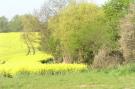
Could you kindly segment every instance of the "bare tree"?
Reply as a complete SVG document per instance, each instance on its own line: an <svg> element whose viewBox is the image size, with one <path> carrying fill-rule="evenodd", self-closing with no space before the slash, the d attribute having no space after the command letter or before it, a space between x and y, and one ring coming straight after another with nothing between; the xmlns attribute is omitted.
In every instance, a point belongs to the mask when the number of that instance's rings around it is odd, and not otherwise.
<svg viewBox="0 0 135 89"><path fill-rule="evenodd" d="M53 19L58 16L58 12L60 11L68 4L69 0L48 0L48 1L44 3L40 10L35 12L36 17L38 18L40 22L40 25L39 30L40 28L39 34L41 38L40 44L40 48L38 48L42 51L48 52L51 53L55 53L55 49L56 51L59 47L59 45L55 45L58 47L54 47L54 48L50 46L50 38L52 42L51 35L52 29L49 29L48 27L49 19L53 18ZM62 58L57 57L54 55L56 58L57 60L58 58L57 62L62 60L60 59Z"/></svg>
<svg viewBox="0 0 135 89"><path fill-rule="evenodd" d="M65 6L67 5L69 0L47 0L49 1L45 2L39 11L39 13L37 10L38 15L37 13L37 17L38 17L40 21L45 22L47 22L49 18L57 15L58 11L60 11L60 9L61 9Z"/></svg>

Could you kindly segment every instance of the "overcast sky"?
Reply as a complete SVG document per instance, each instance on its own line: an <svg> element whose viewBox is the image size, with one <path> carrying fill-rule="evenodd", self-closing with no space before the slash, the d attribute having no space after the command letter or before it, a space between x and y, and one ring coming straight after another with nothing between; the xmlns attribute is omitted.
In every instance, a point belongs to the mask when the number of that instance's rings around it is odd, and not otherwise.
<svg viewBox="0 0 135 89"><path fill-rule="evenodd" d="M0 16L6 16L6 17L11 19L14 15L19 14L19 15L27 13L32 13L34 9L39 9L46 0L0 0ZM107 0L91 0L98 4L102 4Z"/></svg>

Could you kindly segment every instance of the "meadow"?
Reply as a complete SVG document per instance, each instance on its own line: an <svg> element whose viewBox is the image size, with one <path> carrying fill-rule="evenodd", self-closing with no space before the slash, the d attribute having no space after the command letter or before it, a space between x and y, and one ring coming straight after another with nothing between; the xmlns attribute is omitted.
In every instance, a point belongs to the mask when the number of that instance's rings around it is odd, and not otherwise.
<svg viewBox="0 0 135 89"><path fill-rule="evenodd" d="M104 71L105 72L95 71L83 72L75 73L75 72L63 74L53 75L41 75L35 74L37 75L31 74L22 74L16 75L16 76L12 78L8 78L6 77L0 76L0 89L135 89L135 83L134 85L135 79L135 73L126 73L126 72L125 68L124 71L120 70Z"/></svg>

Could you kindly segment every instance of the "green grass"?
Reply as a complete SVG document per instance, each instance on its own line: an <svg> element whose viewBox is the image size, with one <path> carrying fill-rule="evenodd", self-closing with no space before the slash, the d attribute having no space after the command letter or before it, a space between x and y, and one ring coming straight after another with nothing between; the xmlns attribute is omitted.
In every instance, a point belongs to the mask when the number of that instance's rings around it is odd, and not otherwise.
<svg viewBox="0 0 135 89"><path fill-rule="evenodd" d="M30 75L26 74L18 75L13 78L0 77L0 89L135 89L135 74L121 75L113 75L107 74L103 72L83 72L81 73L70 73L58 75Z"/></svg>

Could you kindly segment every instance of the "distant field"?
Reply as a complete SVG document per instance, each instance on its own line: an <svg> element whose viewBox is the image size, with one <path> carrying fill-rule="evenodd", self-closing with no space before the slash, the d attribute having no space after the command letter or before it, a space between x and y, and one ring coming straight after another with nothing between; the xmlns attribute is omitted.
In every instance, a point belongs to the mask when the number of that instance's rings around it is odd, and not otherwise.
<svg viewBox="0 0 135 89"><path fill-rule="evenodd" d="M35 55L30 55L26 56L27 47L24 42L22 38L21 37L21 33L0 33L0 73L4 74L5 75L12 75L21 72L38 73L54 72L75 71L82 71L87 69L87 66L86 66L82 64L67 64L69 65L63 64L43 64L39 61L44 60L49 60L47 59L52 58L52 56L48 54L46 54L37 50Z"/></svg>
<svg viewBox="0 0 135 89"><path fill-rule="evenodd" d="M22 62L27 61L35 61L48 58L51 56L49 55L48 55L39 51L36 51L38 52L34 55L32 55L26 56L27 51L27 47L22 38L21 37L21 33L0 33L0 61L3 61L1 60L8 62L9 62L24 61Z"/></svg>

